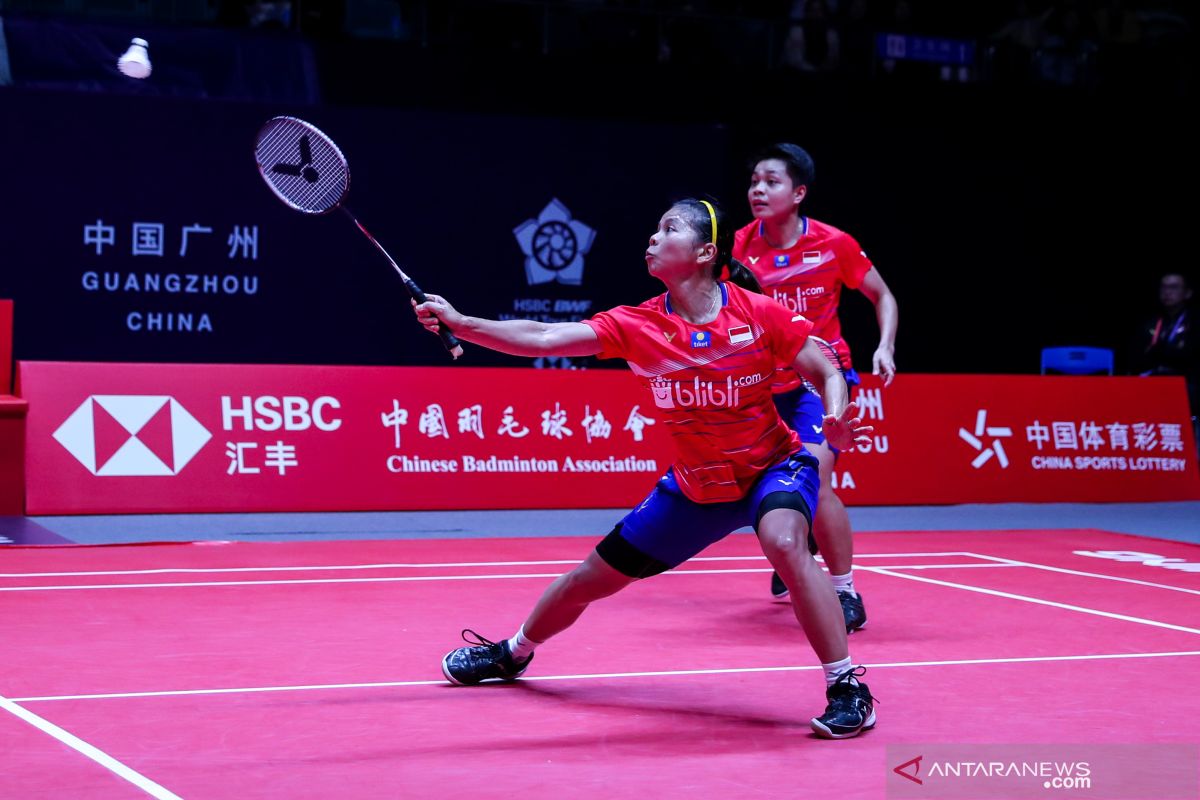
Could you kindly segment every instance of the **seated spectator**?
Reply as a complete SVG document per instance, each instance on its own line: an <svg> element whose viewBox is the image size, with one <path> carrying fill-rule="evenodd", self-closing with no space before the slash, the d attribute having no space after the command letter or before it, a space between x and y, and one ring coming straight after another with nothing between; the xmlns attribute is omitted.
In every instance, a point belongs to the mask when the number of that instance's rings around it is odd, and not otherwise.
<svg viewBox="0 0 1200 800"><path fill-rule="evenodd" d="M837 68L840 58L840 41L838 32L833 23L826 0L798 0L793 7L792 24L784 45L783 61L786 66L803 71L829 71Z"/></svg>
<svg viewBox="0 0 1200 800"><path fill-rule="evenodd" d="M1194 313L1190 305L1193 293L1188 277L1180 273L1168 273L1162 276L1159 292L1160 312L1140 328L1133 353L1136 374L1144 376L1183 376L1186 381L1194 429L1197 425L1197 414L1200 410L1200 341L1194 328ZM1200 443L1200 428L1197 428L1197 438Z"/></svg>
<svg viewBox="0 0 1200 800"><path fill-rule="evenodd" d="M1093 60L1098 46L1090 31L1091 18L1084 15L1077 2L1068 0L1055 6L1046 19L1045 35L1035 59L1036 74L1044 81L1062 86L1088 86L1094 77Z"/></svg>

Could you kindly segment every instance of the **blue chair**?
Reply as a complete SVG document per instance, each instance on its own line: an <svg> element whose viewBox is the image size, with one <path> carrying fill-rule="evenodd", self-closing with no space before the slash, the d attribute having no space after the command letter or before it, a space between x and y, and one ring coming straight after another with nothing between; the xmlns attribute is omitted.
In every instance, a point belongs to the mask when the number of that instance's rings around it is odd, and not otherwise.
<svg viewBox="0 0 1200 800"><path fill-rule="evenodd" d="M1043 349L1041 355L1041 374L1090 375L1104 374L1112 375L1114 371L1114 353L1111 349L1087 347L1052 347Z"/></svg>

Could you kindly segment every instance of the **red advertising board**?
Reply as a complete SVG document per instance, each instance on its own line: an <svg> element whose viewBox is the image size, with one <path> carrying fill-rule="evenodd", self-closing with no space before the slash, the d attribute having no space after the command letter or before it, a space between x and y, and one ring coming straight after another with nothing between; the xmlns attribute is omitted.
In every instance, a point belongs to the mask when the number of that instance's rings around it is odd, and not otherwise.
<svg viewBox="0 0 1200 800"><path fill-rule="evenodd" d="M511 369L111 364L24 362L18 368L22 394L29 402L27 442L27 514L154 512L623 507L640 501L671 462L671 447L651 394L626 372ZM866 416L877 428L871 443L843 456L835 479L846 502L860 505L1024 501L1128 501L1200 499L1200 484L1183 383L1170 379L906 375L885 391L872 379L857 393Z"/></svg>
<svg viewBox="0 0 1200 800"><path fill-rule="evenodd" d="M13 301L5 299L0 299L0 395L9 395L11 387L12 356L13 342Z"/></svg>
<svg viewBox="0 0 1200 800"><path fill-rule="evenodd" d="M845 503L864 505L949 504L980 502L1125 502L1200 499L1195 447L1184 382L1174 378L951 375L902 375L886 390L870 375L856 394L868 420L877 428L871 444L841 457L834 483Z"/></svg>

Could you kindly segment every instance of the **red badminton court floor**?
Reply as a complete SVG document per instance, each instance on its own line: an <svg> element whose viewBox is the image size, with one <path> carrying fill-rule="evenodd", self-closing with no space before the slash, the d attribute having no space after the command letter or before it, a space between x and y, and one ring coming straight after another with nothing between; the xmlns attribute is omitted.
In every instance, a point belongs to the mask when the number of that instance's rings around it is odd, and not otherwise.
<svg viewBox="0 0 1200 800"><path fill-rule="evenodd" d="M1200 663L1200 576L1168 565L1200 561L1200 547L1094 531L860 533L855 568L871 622L849 642L879 704L877 728L854 740L830 742L812 737L807 720L823 709L823 680L789 606L766 599L767 567L751 535L733 535L683 567L594 605L575 627L540 649L526 679L512 685L451 687L440 677L440 659L468 626L493 639L511 635L547 582L581 558L593 543L579 538L24 548L6 548L0 556L0 602L4 623L0 699L0 796L7 798L237 798L424 797L617 798L883 797L888 745L931 742L1075 743L1194 742L1200 739L1200 698L1192 680ZM1146 551L1175 561L1123 561L1079 555L1077 551Z"/></svg>

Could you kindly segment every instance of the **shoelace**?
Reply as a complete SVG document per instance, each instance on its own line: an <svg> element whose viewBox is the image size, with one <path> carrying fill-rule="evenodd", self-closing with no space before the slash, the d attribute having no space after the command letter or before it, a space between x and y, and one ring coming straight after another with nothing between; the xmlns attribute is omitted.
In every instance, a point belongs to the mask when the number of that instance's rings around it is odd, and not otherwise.
<svg viewBox="0 0 1200 800"><path fill-rule="evenodd" d="M834 687L844 682L847 686L854 687L862 686L861 682L851 683L851 679L857 679L865 676L866 669L863 665L858 667L854 667L839 674L835 680ZM872 704L880 704L880 701L872 695L868 688L867 695Z"/></svg>
<svg viewBox="0 0 1200 800"><path fill-rule="evenodd" d="M464 641L473 646L495 646L497 643L490 640L471 629L462 629L461 636ZM472 638L468 638L468 633Z"/></svg>

